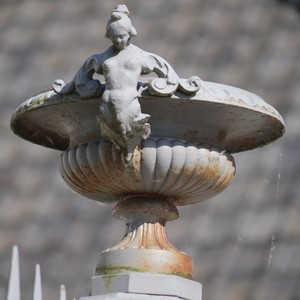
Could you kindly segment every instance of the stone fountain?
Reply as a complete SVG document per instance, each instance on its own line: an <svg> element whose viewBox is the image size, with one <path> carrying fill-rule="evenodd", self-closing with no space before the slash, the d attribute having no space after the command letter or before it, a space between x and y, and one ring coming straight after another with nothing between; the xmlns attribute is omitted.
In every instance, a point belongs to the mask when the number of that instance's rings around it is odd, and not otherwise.
<svg viewBox="0 0 300 300"><path fill-rule="evenodd" d="M185 253L175 248L168 240L165 226L166 222L178 218L177 206L189 205L201 202L215 196L229 186L235 174L235 162L231 154L263 146L279 138L285 131L284 123L278 112L257 95L234 87L204 81L196 76L185 79L180 78L170 64L160 56L143 50L131 44L131 40L137 33L131 22L128 7L119 4L113 11L106 27L106 35L113 45L103 52L95 54L87 59L71 81L67 83L60 79L54 80L51 90L37 94L19 106L12 118L11 125L13 131L22 138L37 144L62 151L60 158L60 172L64 180L73 190L87 198L113 206L113 216L125 220L126 226L125 235L119 243L101 253L91 285L91 299L151 299L163 299L201 299L201 284L193 281L192 259ZM151 73L157 74L148 83L140 76ZM104 75L104 83L94 78L94 74Z"/></svg>

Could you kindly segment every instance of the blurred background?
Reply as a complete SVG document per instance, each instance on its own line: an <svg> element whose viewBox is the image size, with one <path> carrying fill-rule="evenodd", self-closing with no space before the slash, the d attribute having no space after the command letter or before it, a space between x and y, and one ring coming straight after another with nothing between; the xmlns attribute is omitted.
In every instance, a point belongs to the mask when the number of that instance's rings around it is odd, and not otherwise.
<svg viewBox="0 0 300 300"><path fill-rule="evenodd" d="M295 0L286 1L266 0L172 0L127 0L138 35L132 42L144 49L157 54L168 60L182 78L198 74L202 79L236 86L258 94L281 113L286 123L286 134L279 140L263 148L235 155L237 174L231 186L220 195L204 203L180 208L180 219L167 224L169 237L173 244L194 258L195 280L203 283L203 300L300 300L300 128L300 4ZM86 295L90 277L94 274L98 253L119 241L124 233L124 224L111 216L111 207L100 205L73 193L63 182L58 171L59 152L31 144L15 136L10 129L10 118L17 106L35 94L50 87L54 79L60 78L69 81L87 57L94 53L103 51L111 44L104 37L106 21L119 1L41 0L1 0L0 5L0 197L0 299L5 299L9 272L12 245L19 244L20 256L22 300L32 299L35 262L41 264L45 300L58 300L60 284L66 284L68 300Z"/></svg>

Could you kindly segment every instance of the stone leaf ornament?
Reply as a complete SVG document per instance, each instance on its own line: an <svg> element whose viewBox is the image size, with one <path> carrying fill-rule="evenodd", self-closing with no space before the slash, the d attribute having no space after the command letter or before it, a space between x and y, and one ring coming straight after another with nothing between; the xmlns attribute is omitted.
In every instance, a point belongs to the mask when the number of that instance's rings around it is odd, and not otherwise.
<svg viewBox="0 0 300 300"><path fill-rule="evenodd" d="M55 92L59 94L67 94L76 93L83 98L87 98L102 97L102 102L100 106L98 120L102 135L112 141L122 153L126 164L132 159L134 150L141 144L141 141L147 139L152 131L148 122L150 115L141 112L141 108L138 98L143 90L148 89L150 94L158 96L169 96L173 94L178 90L189 95L194 94L201 88L201 81L199 77L193 76L188 80L180 79L170 64L158 55L147 52L131 44L130 41L137 33L131 22L129 11L126 5L119 5L113 11L106 27L106 37L111 40L112 46L103 52L95 54L88 58L76 74L72 81L66 84L61 79L55 80L52 86ZM147 84L139 84L139 80L140 76L152 72L156 73L158 77L153 79ZM95 73L103 75L105 80L105 84L93 78Z"/></svg>

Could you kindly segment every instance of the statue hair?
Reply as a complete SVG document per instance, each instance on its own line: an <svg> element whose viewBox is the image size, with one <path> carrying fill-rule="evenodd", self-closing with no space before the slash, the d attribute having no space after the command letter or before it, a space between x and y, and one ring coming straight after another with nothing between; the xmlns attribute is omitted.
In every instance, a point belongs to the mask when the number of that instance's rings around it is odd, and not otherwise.
<svg viewBox="0 0 300 300"><path fill-rule="evenodd" d="M106 32L105 36L106 38L110 38L111 34L114 33L120 32L124 30L132 37L137 35L137 31L136 30L133 26L130 17L129 11L126 5L118 5L114 10L111 15L111 18L108 20L106 28Z"/></svg>

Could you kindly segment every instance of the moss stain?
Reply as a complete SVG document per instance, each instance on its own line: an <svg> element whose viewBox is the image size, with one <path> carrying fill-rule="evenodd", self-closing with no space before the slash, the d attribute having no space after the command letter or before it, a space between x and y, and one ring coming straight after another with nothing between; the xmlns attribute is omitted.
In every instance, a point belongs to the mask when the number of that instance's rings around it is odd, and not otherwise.
<svg viewBox="0 0 300 300"><path fill-rule="evenodd" d="M147 269L139 268L128 266L101 266L103 267L99 267L96 269L96 273L99 275L114 275L126 272L143 272L143 273L148 271Z"/></svg>
<svg viewBox="0 0 300 300"><path fill-rule="evenodd" d="M150 271L148 270L143 268L139 268L128 266L101 266L103 267L98 267L95 272L99 275L108 275L104 277L103 276L105 283L105 287L108 291L110 289L112 280L117 274L132 272L144 273L148 273ZM193 280L193 278L190 273L179 272L173 271L175 272L159 272L159 274L172 275L174 275Z"/></svg>
<svg viewBox="0 0 300 300"><path fill-rule="evenodd" d="M112 279L116 276L114 275L106 275L108 276L104 276L103 279L104 281L104 285L106 292L110 292L111 288Z"/></svg>

